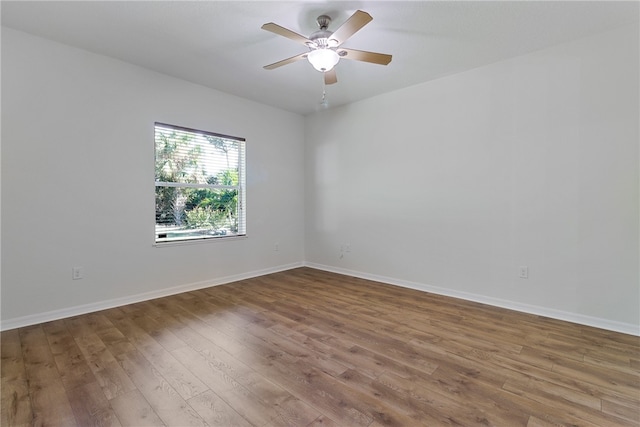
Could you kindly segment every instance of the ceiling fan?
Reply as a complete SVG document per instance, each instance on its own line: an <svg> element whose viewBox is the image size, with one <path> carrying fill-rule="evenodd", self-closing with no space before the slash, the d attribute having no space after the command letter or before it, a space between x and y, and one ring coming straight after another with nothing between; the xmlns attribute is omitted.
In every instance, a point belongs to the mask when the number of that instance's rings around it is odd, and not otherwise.
<svg viewBox="0 0 640 427"><path fill-rule="evenodd" d="M341 58L362 61L376 64L387 65L392 59L392 55L357 50L339 47L348 39L373 19L369 14L360 10L358 10L334 32L327 30L332 18L326 15L322 15L317 18L319 29L307 38L293 31L271 22L263 25L262 29L288 38L308 47L309 51L262 67L269 70L306 58L316 70L324 73L325 84L333 84L338 81L334 67Z"/></svg>

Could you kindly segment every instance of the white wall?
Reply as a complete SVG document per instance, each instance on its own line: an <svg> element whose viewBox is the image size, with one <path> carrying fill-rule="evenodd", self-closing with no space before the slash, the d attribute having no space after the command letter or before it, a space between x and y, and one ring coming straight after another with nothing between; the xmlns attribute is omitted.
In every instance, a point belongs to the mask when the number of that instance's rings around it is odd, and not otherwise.
<svg viewBox="0 0 640 427"><path fill-rule="evenodd" d="M310 265L638 334L640 318L639 271L638 28L620 29L307 117L301 117L103 57L7 29L2 29L2 229L1 316L3 329L171 292L299 265L306 261ZM248 138L248 239L161 248L153 248L153 122L159 121ZM71 281L71 266L84 266L85 279ZM529 265L530 279L517 279L519 265ZM340 257L340 243L350 244L352 250ZM272 251L277 240L281 251Z"/></svg>
<svg viewBox="0 0 640 427"><path fill-rule="evenodd" d="M3 28L2 35L2 317L4 329L42 320L176 290L176 286L192 287L301 265L304 260L303 227L303 178L304 122L303 117L192 84L108 58ZM154 248L154 173L153 124L157 121L247 138L248 187L248 239ZM71 280L71 267L83 266L85 279ZM279 242L279 252L274 252L274 242Z"/></svg>
<svg viewBox="0 0 640 427"><path fill-rule="evenodd" d="M634 25L434 81L339 108L317 113L306 118L306 260L313 266L638 334L640 318L639 275L639 233L638 26ZM529 279L518 279L518 266L529 266ZM352 250L340 257L340 244L349 243Z"/></svg>

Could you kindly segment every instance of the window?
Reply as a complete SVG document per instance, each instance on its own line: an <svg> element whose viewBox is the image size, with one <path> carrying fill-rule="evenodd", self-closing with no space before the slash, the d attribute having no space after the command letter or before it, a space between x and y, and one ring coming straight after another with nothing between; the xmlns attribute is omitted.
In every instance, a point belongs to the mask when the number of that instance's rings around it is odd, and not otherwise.
<svg viewBox="0 0 640 427"><path fill-rule="evenodd" d="M163 243L235 237L246 235L245 187L245 139L155 122L155 242L159 244Z"/></svg>

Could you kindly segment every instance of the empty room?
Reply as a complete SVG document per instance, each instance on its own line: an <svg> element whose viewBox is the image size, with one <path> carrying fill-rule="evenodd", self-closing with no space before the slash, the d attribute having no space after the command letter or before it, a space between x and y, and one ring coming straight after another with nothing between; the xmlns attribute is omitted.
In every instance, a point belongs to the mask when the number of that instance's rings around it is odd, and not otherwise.
<svg viewBox="0 0 640 427"><path fill-rule="evenodd" d="M0 325L2 426L529 426L640 426L640 2L631 1L1 1L1 218Z"/></svg>

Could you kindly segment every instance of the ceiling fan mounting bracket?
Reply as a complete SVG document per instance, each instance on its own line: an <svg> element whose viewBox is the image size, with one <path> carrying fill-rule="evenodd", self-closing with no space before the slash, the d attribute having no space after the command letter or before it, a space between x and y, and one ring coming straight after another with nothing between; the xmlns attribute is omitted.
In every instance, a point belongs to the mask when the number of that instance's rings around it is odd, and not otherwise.
<svg viewBox="0 0 640 427"><path fill-rule="evenodd" d="M316 21L320 30L327 30L327 29L330 24L332 19L329 16L325 15L319 15Z"/></svg>

